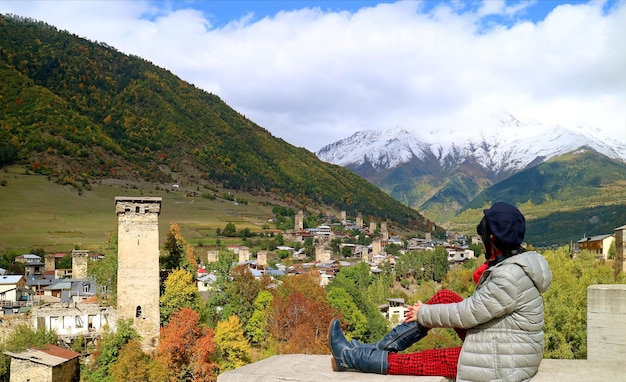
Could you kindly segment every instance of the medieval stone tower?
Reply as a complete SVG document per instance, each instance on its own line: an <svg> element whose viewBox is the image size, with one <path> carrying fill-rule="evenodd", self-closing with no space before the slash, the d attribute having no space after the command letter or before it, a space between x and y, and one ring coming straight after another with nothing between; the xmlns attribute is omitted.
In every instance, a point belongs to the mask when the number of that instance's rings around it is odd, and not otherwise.
<svg viewBox="0 0 626 382"><path fill-rule="evenodd" d="M304 226L304 215L302 210L300 210L296 215L294 221L295 219L294 229L297 231L302 231Z"/></svg>
<svg viewBox="0 0 626 382"><path fill-rule="evenodd" d="M362 228L363 226L363 218L362 213L359 212L357 215L355 224L356 224L357 227Z"/></svg>
<svg viewBox="0 0 626 382"><path fill-rule="evenodd" d="M87 279L87 273L89 250L81 250L73 249L71 253L72 257L72 278L77 279Z"/></svg>
<svg viewBox="0 0 626 382"><path fill-rule="evenodd" d="M158 219L162 199L158 197L115 197L115 203L118 220L118 265L117 288L117 307L118 319L132 319L134 327L142 338L142 347L148 351L154 350L158 342L160 326L159 299L159 242Z"/></svg>

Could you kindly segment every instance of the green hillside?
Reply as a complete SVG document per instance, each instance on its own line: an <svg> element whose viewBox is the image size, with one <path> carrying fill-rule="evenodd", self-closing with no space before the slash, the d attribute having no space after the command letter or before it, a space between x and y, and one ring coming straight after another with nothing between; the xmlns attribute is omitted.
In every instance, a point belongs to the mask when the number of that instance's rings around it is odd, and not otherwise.
<svg viewBox="0 0 626 382"><path fill-rule="evenodd" d="M402 226L442 233L440 229L423 217L348 170L322 162L312 153L275 137L225 104L218 96L201 90L143 59L126 55L105 44L88 41L40 22L12 16L0 16L0 143L0 165L17 163L37 174L47 175L50 180L73 187L80 192L91 190L96 181L109 178L160 183L179 183L190 188L210 185L251 193L272 195L300 208L323 208L329 206L355 216L358 211L366 217L388 219Z"/></svg>
<svg viewBox="0 0 626 382"><path fill-rule="evenodd" d="M526 216L528 221L527 240L537 246L561 245L581 239L584 235L612 234L615 228L626 224L626 164L620 161L611 159L590 149L584 149L560 156L514 175L498 183L482 192L470 202L463 212L453 219L452 225L459 230L467 232L473 231L483 209L495 201L506 201L517 205Z"/></svg>

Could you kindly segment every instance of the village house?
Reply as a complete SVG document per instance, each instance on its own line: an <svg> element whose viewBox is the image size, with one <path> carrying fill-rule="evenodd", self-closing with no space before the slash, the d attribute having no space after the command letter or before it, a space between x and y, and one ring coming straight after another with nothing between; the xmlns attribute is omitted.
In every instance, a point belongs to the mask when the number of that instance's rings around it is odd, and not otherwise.
<svg viewBox="0 0 626 382"><path fill-rule="evenodd" d="M32 262L41 262L41 257L33 254L24 254L17 256L15 259L16 262L19 262L25 264Z"/></svg>
<svg viewBox="0 0 626 382"><path fill-rule="evenodd" d="M465 262L466 260L475 258L474 251L466 247L448 246L445 248L448 254L448 261L450 265L453 265Z"/></svg>
<svg viewBox="0 0 626 382"><path fill-rule="evenodd" d="M609 250L611 246L615 240L615 236L608 234L599 235L588 237L584 237L576 242L580 251L585 250L592 253L597 258L608 259L609 255Z"/></svg>
<svg viewBox="0 0 626 382"><path fill-rule="evenodd" d="M115 310L112 306L103 305L97 302L88 302L91 300L85 300L82 302L65 302L51 303L39 306L35 306L30 312L34 330L43 329L47 331L53 331L58 335L60 339L69 344L75 339L81 336L87 340L92 340L96 338L100 338L106 329L115 330L117 322L117 315Z"/></svg>
<svg viewBox="0 0 626 382"><path fill-rule="evenodd" d="M387 304L380 305L379 308L380 312L385 316L385 318L391 322L393 326L395 326L403 321L405 312L409 310L405 307L405 300L402 298L387 298Z"/></svg>
<svg viewBox="0 0 626 382"><path fill-rule="evenodd" d="M31 289L27 287L26 278L22 275L4 275L0 277L0 306L2 309L2 314L11 314L18 313L20 307L29 306L33 305L32 298L33 293Z"/></svg>
<svg viewBox="0 0 626 382"><path fill-rule="evenodd" d="M46 299L49 301L56 301L73 303L74 302L79 302L88 298L96 294L96 285L92 280L84 279L80 280L76 279L61 279L43 288L44 292L44 296L57 298L55 299Z"/></svg>
<svg viewBox="0 0 626 382"><path fill-rule="evenodd" d="M25 263L24 262L25 273L26 278L35 279L43 278L44 270L44 263L40 261L30 261Z"/></svg>
<svg viewBox="0 0 626 382"><path fill-rule="evenodd" d="M77 382L79 379L79 353L53 345L47 344L41 349L30 348L20 352L5 352L5 354L11 357L10 372L10 382Z"/></svg>

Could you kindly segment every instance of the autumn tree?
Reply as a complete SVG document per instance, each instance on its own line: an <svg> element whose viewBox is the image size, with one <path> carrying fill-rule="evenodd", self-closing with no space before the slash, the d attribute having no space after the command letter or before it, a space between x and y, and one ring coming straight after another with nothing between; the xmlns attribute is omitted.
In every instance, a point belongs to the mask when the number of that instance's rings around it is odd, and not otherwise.
<svg viewBox="0 0 626 382"><path fill-rule="evenodd" d="M160 340L157 350L156 361L164 365L170 378L174 380L187 380L210 381L216 380L216 368L213 361L213 354L215 350L213 339L213 333L211 329L201 326L199 320L199 315L194 309L184 308L172 314L168 324L162 328Z"/></svg>
<svg viewBox="0 0 626 382"><path fill-rule="evenodd" d="M217 357L221 371L228 371L242 366L250 362L250 346L243 334L243 327L239 319L236 315L231 315L226 321L220 321L215 329L214 341L217 349Z"/></svg>
<svg viewBox="0 0 626 382"><path fill-rule="evenodd" d="M166 325L171 315L182 308L186 308L197 309L200 303L200 299L195 280L194 275L184 269L176 269L168 276L165 282L164 292L160 299L160 312L162 325Z"/></svg>
<svg viewBox="0 0 626 382"><path fill-rule="evenodd" d="M163 246L166 254L160 258L161 267L165 269L170 270L181 268L187 269L189 272L193 272L197 271L197 265L193 249L182 236L179 225L175 223L171 223L167 236L167 238Z"/></svg>
<svg viewBox="0 0 626 382"><path fill-rule="evenodd" d="M319 284L319 274L313 271L303 275L290 276L278 289L276 297L272 301L270 314L268 320L268 332L277 345L278 351L284 353L327 354L328 350L327 336L329 322L338 313L326 302L326 292Z"/></svg>
<svg viewBox="0 0 626 382"><path fill-rule="evenodd" d="M111 375L114 382L141 382L149 380L150 360L149 356L142 351L141 342L137 339L133 339L121 348L117 361L111 365Z"/></svg>

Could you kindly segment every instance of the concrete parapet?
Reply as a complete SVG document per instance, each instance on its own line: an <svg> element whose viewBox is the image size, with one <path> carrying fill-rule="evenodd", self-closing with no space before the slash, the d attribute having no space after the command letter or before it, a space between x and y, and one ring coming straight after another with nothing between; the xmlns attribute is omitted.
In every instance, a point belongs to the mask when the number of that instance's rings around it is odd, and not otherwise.
<svg viewBox="0 0 626 382"><path fill-rule="evenodd" d="M443 377L431 376L410 376L382 375L354 372L334 372L331 367L331 355L313 355L293 354L276 356L229 371L218 376L217 382L269 382L280 381L303 382L342 382L346 381L361 382L372 382L376 381L393 382L451 382L451 380ZM611 361L568 360L544 359L537 374L531 381L536 382L557 382L570 381L603 382L624 381L623 371L626 370L626 361L617 362Z"/></svg>
<svg viewBox="0 0 626 382"><path fill-rule="evenodd" d="M601 285L590 285L587 290L587 359L592 360L626 360L626 284L603 284Z"/></svg>
<svg viewBox="0 0 626 382"><path fill-rule="evenodd" d="M624 373L626 369L626 284L615 284L611 285L592 285L588 287L587 315L588 360L543 359L538 373L532 380L538 382L582 381L591 382L626 381ZM216 382L266 382L279 381L310 382L325 381L332 382L347 381L366 382L375 381L396 382L410 381L417 382L450 382L448 378L425 376L384 376L355 372L334 372L331 367L331 355L313 355L293 354L274 356L219 375Z"/></svg>

